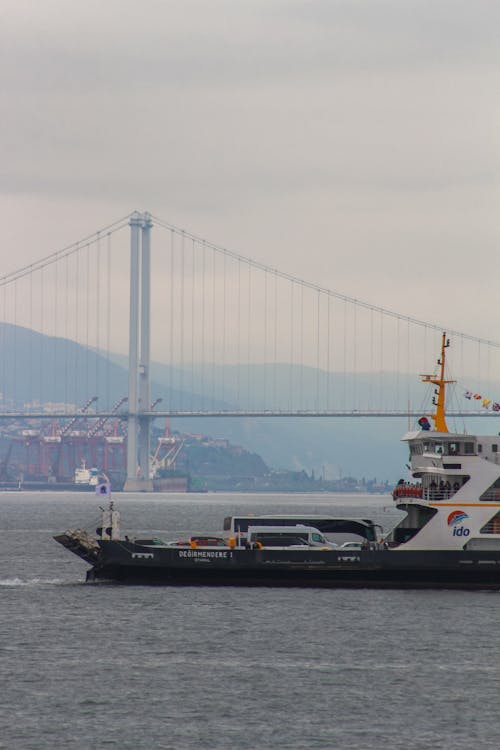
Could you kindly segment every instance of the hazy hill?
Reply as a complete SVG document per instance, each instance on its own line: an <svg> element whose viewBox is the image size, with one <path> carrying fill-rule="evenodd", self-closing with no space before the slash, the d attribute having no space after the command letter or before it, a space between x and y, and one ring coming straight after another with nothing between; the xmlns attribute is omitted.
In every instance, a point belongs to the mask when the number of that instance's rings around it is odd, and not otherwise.
<svg viewBox="0 0 500 750"><path fill-rule="evenodd" d="M301 409L312 408L319 404L341 407L355 399L361 408L373 405L394 408L408 402L424 405L426 388L415 378L384 373L373 376L361 374L354 380L343 375L318 372L313 368L283 365L256 365L240 367L216 365L195 366L182 369L154 363L152 367L152 398L163 398L162 407L190 409L236 407L262 408L272 406ZM197 432L229 440L261 455L267 464L277 468L303 469L324 472L327 477L351 476L392 480L404 475L407 458L406 447L399 439L407 428L407 419L343 418L273 418L257 419L217 418L186 418L172 420L172 427L181 431ZM64 339L47 337L27 329L0 323L0 386L6 405L54 402L82 404L91 396L98 395L100 408L107 408L128 392L128 377L125 358L115 355L111 362L96 352ZM469 420L466 427L488 433L498 431L498 422L491 420L481 421L479 427Z"/></svg>

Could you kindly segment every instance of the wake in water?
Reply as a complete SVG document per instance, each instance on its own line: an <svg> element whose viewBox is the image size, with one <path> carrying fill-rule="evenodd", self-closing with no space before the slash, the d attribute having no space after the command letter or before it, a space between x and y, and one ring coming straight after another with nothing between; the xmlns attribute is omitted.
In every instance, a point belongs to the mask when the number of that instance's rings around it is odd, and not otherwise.
<svg viewBox="0 0 500 750"><path fill-rule="evenodd" d="M29 586L46 585L58 585L66 583L63 579L52 579L36 578L24 579L17 577L12 578L0 579L0 586L9 587Z"/></svg>

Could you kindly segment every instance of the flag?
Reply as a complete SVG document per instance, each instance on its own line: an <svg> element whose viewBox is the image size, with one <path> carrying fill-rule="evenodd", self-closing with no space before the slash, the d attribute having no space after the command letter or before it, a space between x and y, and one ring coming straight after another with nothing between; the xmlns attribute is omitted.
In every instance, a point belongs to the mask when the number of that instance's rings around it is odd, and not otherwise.
<svg viewBox="0 0 500 750"><path fill-rule="evenodd" d="M472 397L472 392L470 391L466 391L464 395L465 397L465 398L470 400Z"/></svg>
<svg viewBox="0 0 500 750"><path fill-rule="evenodd" d="M492 410L496 412L500 411L500 404L498 402L494 402L492 406Z"/></svg>
<svg viewBox="0 0 500 750"><path fill-rule="evenodd" d="M109 496L111 493L111 487L109 482L103 482L97 485L95 491L96 495L105 496Z"/></svg>
<svg viewBox="0 0 500 750"><path fill-rule="evenodd" d="M488 409L489 405L491 401L491 399L485 398L482 401L482 406L487 409Z"/></svg>

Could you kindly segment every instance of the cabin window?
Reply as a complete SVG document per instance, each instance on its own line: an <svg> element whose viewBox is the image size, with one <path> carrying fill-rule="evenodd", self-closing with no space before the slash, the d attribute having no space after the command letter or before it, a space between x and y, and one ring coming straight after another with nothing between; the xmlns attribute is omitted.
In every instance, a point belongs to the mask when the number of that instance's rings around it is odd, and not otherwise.
<svg viewBox="0 0 500 750"><path fill-rule="evenodd" d="M434 452L437 454L442 454L443 452L443 445L440 443L436 443L434 448Z"/></svg>
<svg viewBox="0 0 500 750"><path fill-rule="evenodd" d="M312 540L316 542L325 543L325 540L321 534L317 533L313 533L312 536Z"/></svg>
<svg viewBox="0 0 500 750"><path fill-rule="evenodd" d="M464 447L464 453L467 454L473 454L474 452L474 443L472 442L465 442Z"/></svg>
<svg viewBox="0 0 500 750"><path fill-rule="evenodd" d="M421 443L417 443L415 444L410 444L410 455L421 455L423 452L423 447Z"/></svg>
<svg viewBox="0 0 500 750"><path fill-rule="evenodd" d="M496 444L492 444L492 452L495 453L498 451L498 445Z"/></svg>
<svg viewBox="0 0 500 750"><path fill-rule="evenodd" d="M458 455L460 452L460 444L455 442L452 442L448 444L448 454L451 455Z"/></svg>
<svg viewBox="0 0 500 750"><path fill-rule="evenodd" d="M492 502L500 500L500 478L496 478L498 479L479 497L480 501Z"/></svg>
<svg viewBox="0 0 500 750"><path fill-rule="evenodd" d="M500 512L499 512L488 521L480 530L480 534L500 534Z"/></svg>
<svg viewBox="0 0 500 750"><path fill-rule="evenodd" d="M478 444L477 448L478 454L482 453L482 444Z"/></svg>

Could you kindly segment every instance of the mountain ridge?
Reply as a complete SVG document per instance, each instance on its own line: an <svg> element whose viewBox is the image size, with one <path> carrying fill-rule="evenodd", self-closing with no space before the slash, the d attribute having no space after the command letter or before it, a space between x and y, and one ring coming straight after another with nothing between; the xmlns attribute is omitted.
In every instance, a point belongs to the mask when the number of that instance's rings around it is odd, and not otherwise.
<svg viewBox="0 0 500 750"><path fill-rule="evenodd" d="M171 419L173 429L227 439L262 457L267 464L277 469L304 470L333 479L348 476L395 480L405 472L406 448L399 439L408 428L407 418L371 418L269 417L263 418L187 417ZM128 392L127 358L118 354L106 355L66 339L51 337L26 328L3 323L0 327L0 377L4 404L15 404L61 402L81 405L94 395L98 396L101 410L109 407ZM174 408L207 408L207 398L211 408L234 408L238 389L242 390L242 373L244 369L253 386L253 408L264 408L271 387L278 395L277 408L289 408L297 384L301 383L300 401L294 408L313 408L322 392L347 396L349 374L325 373L312 368L279 364L237 366L217 364L193 365L183 368L152 362L152 399L161 398L164 405ZM367 403L377 390L395 403L395 393L404 394L414 403L425 403L425 388L416 379L400 373L378 373L376 377L363 373L356 376L357 397ZM240 408L250 408L248 397L238 404Z"/></svg>

